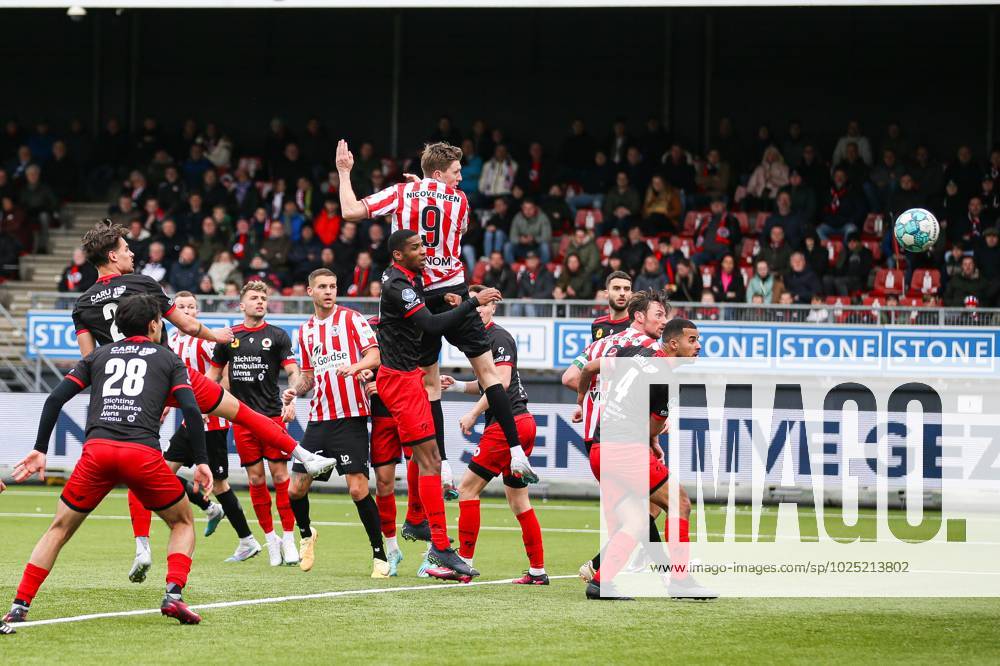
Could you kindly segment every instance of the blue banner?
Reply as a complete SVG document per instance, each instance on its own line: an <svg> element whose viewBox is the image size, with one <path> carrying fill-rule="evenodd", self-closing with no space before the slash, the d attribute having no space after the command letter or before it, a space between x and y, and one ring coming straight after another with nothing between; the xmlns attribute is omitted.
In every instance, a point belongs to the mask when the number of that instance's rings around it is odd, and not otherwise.
<svg viewBox="0 0 1000 666"><path fill-rule="evenodd" d="M787 359L790 367L822 369L824 359L856 359L860 367L880 357L889 359L889 369L900 369L907 359L921 359L944 365L946 359L968 359L967 367L983 372L994 372L1000 341L1000 328L830 325L786 324L700 322L704 357L743 359L748 363L767 366L770 359ZM590 343L590 320L568 319L497 318L524 347L519 364L526 369L565 368ZM27 314L27 354L33 358L40 352L51 358L78 358L79 352L69 311L32 311ZM308 319L306 315L276 315L268 315L268 321L287 330L297 351L297 329ZM200 320L210 327L234 325L242 321L241 315L212 313L201 316ZM459 352L445 354L443 360L448 367L466 365Z"/></svg>

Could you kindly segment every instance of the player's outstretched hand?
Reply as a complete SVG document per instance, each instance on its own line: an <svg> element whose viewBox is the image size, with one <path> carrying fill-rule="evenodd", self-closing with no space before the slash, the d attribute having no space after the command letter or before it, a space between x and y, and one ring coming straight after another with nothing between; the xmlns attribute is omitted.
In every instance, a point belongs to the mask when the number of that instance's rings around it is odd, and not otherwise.
<svg viewBox="0 0 1000 666"><path fill-rule="evenodd" d="M502 295L500 291L495 288L487 288L475 294L475 297L481 305L485 305L489 303L502 300Z"/></svg>
<svg viewBox="0 0 1000 666"><path fill-rule="evenodd" d="M574 423L579 423L583 421L582 408L579 404L574 409L571 421Z"/></svg>
<svg viewBox="0 0 1000 666"><path fill-rule="evenodd" d="M33 450L21 461L14 467L13 477L14 481L20 483L26 480L36 473L39 475L39 479L45 481L46 455L37 451Z"/></svg>
<svg viewBox="0 0 1000 666"><path fill-rule="evenodd" d="M370 399L375 395L377 395L377 387L376 383L372 381L365 382L364 389L367 397Z"/></svg>
<svg viewBox="0 0 1000 666"><path fill-rule="evenodd" d="M420 177L414 174L404 172L403 174L404 180L408 183L417 183L421 181Z"/></svg>
<svg viewBox="0 0 1000 666"><path fill-rule="evenodd" d="M470 412L462 416L459 420L459 425L464 435L471 435L476 422L478 418L474 413Z"/></svg>
<svg viewBox="0 0 1000 666"><path fill-rule="evenodd" d="M455 384L455 380L452 376L441 374L440 377L441 388L443 391L448 389Z"/></svg>
<svg viewBox="0 0 1000 666"><path fill-rule="evenodd" d="M462 298L456 294L448 293L444 295L444 300L448 305L452 307L456 307L461 304Z"/></svg>
<svg viewBox="0 0 1000 666"><path fill-rule="evenodd" d="M354 163L354 159L353 155L349 149L346 140L341 139L338 143L336 150L335 164L338 170L349 171L353 168Z"/></svg>
<svg viewBox="0 0 1000 666"><path fill-rule="evenodd" d="M295 400L297 396L295 390L291 388L288 388L283 391L282 396L282 404L285 405L292 404Z"/></svg>
<svg viewBox="0 0 1000 666"><path fill-rule="evenodd" d="M192 483L193 490L196 494L200 491L204 494L211 491L214 481L210 468L205 464L199 464L194 467Z"/></svg>
<svg viewBox="0 0 1000 666"><path fill-rule="evenodd" d="M356 364L348 364L350 365L340 366L335 369L335 374L338 376L355 376L359 371L359 370Z"/></svg>
<svg viewBox="0 0 1000 666"><path fill-rule="evenodd" d="M363 382L371 382L375 376L374 372L370 369L366 369L358 371L357 376L358 379Z"/></svg>
<svg viewBox="0 0 1000 666"><path fill-rule="evenodd" d="M296 419L296 414L295 403L291 402L283 406L282 410L281 415L283 422L288 423Z"/></svg>
<svg viewBox="0 0 1000 666"><path fill-rule="evenodd" d="M212 329L213 336L217 344L229 344L234 340L234 336L230 327L223 327L225 328Z"/></svg>

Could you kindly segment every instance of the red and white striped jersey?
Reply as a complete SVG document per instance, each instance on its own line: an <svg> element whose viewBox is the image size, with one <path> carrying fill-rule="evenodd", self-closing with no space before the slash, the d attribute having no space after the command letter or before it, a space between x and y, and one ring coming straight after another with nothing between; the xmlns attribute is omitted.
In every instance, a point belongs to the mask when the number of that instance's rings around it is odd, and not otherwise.
<svg viewBox="0 0 1000 666"><path fill-rule="evenodd" d="M315 392L310 404L309 421L322 421L350 417L368 416L370 412L369 402L361 383L357 378L340 376L335 373L336 368L353 364L360 361L364 352L378 345L375 333L363 315L349 308L335 306L331 315L324 319L317 319L314 315L298 330L302 371L314 371L315 383Z"/></svg>
<svg viewBox="0 0 1000 666"><path fill-rule="evenodd" d="M435 179L425 178L417 182L397 184L362 199L370 218L388 215L392 216L391 230L408 229L421 234L427 253L423 279L425 290L462 284L465 280L460 241L468 225L469 207L465 194L460 190Z"/></svg>
<svg viewBox="0 0 1000 666"><path fill-rule="evenodd" d="M211 359L216 343L199 338L195 338L176 330L168 337L168 346L182 361L187 369L205 374L211 365ZM225 419L215 416L207 416L205 428L210 431L230 428L230 423Z"/></svg>
<svg viewBox="0 0 1000 666"><path fill-rule="evenodd" d="M596 340L589 345L581 355L581 360L585 366L589 362L603 357L611 347L626 347L634 345L641 345L648 348L660 345L658 341L633 327L629 326L625 330L605 338ZM601 375L597 375L592 380L582 406L584 429L584 441L593 440L600 418L600 408L603 397L603 388Z"/></svg>

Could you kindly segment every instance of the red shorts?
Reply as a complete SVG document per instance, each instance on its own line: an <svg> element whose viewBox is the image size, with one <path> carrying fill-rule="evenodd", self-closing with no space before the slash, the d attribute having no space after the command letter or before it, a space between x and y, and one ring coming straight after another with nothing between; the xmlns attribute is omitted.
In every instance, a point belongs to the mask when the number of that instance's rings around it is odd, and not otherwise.
<svg viewBox="0 0 1000 666"><path fill-rule="evenodd" d="M436 438L430 405L423 382L424 373L420 368L407 372L395 370L381 366L375 380L379 396L391 414L395 422L399 440L404 447Z"/></svg>
<svg viewBox="0 0 1000 666"><path fill-rule="evenodd" d="M81 456L67 482L61 496L62 501L73 510L84 513L92 512L116 485L125 484L149 511L159 511L170 507L185 497L184 487L167 465L161 451L142 444L101 439L93 439L85 442Z"/></svg>
<svg viewBox="0 0 1000 666"><path fill-rule="evenodd" d="M188 368L190 383L200 410L202 414L209 414L221 404L225 392L221 385L208 379L204 374ZM178 407L174 394L170 393L166 405L168 407Z"/></svg>
<svg viewBox="0 0 1000 666"><path fill-rule="evenodd" d="M378 467L390 464L398 464L404 457L408 459L412 456L412 449L408 446L402 446L395 420L390 417L372 415L372 420L370 453L371 467Z"/></svg>
<svg viewBox="0 0 1000 666"><path fill-rule="evenodd" d="M496 421L485 429L478 446L469 464L469 469L488 481L499 475L503 475L506 484L511 485L515 480L511 475L510 465L511 459L510 448L502 430ZM516 415L515 420L519 441L525 453L530 454L533 450L536 434L536 422L530 413ZM511 487L527 487L518 484Z"/></svg>
<svg viewBox="0 0 1000 666"><path fill-rule="evenodd" d="M648 460L649 470L649 493L651 494L667 481L669 474L667 467L650 451ZM591 447L589 459L592 472L599 482L601 479L601 471L600 454L601 444L596 441ZM630 460L628 464L645 465L645 461L641 460L637 460L633 464Z"/></svg>
<svg viewBox="0 0 1000 666"><path fill-rule="evenodd" d="M241 466L246 467L253 465L265 459L276 462L287 461L291 460L291 452L283 450L272 444L266 444L252 431L243 426L234 423L232 427L235 443ZM287 427L280 415L268 418L287 432Z"/></svg>

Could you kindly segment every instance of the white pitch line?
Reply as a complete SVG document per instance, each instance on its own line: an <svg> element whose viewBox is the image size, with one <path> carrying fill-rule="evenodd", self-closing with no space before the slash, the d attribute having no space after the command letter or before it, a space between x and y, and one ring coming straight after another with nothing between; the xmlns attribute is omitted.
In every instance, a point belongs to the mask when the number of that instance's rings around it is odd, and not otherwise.
<svg viewBox="0 0 1000 666"><path fill-rule="evenodd" d="M333 598L346 596L379 594L410 591L466 589L477 586L511 584L511 578L451 585L439 583L413 586L336 591L299 595L295 595L203 604L189 606L193 610L203 610L299 601ZM124 617L159 613L159 608L89 614L17 623L16 628L68 623L118 617ZM577 578L577 575L550 576L550 579L566 579Z"/></svg>
<svg viewBox="0 0 1000 666"><path fill-rule="evenodd" d="M0 512L0 518L6 517L17 518L33 518L52 519L55 515L51 513L5 512ZM600 530L591 528L548 528L543 527L542 532L563 533L597 534ZM341 521L318 521L314 520L310 523L320 526L337 527L355 527L361 523ZM86 520L105 520L120 521L131 520L130 516L114 515L90 515ZM480 529L484 531L521 532L521 527L505 526L481 526ZM193 521L203 523L207 522L207 518L198 517ZM248 519L249 524L259 524L256 520Z"/></svg>
<svg viewBox="0 0 1000 666"><path fill-rule="evenodd" d="M599 507L595 505L589 506L549 504L535 497L537 504L533 507L539 511L543 510L564 511L597 511ZM58 492L25 490L13 490L9 489L2 494L6 496L17 496L58 497ZM310 504L330 504L353 505L353 500L329 498L310 494ZM485 502L480 504L482 509L495 510L510 510L508 503L496 502ZM108 493L107 498L120 499L126 498L126 493L118 492ZM406 497L398 495L398 501L402 502ZM594 497L595 501L599 498Z"/></svg>

